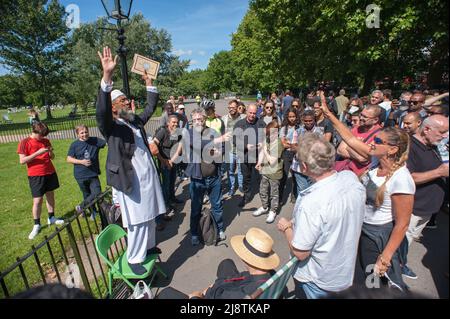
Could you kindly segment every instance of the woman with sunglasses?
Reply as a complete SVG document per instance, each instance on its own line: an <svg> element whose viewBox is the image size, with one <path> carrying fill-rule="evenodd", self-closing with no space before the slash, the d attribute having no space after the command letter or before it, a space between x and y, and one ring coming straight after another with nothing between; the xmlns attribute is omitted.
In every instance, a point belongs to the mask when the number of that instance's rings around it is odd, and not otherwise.
<svg viewBox="0 0 450 319"><path fill-rule="evenodd" d="M361 178L362 182L366 188L366 211L360 239L359 252L359 258L362 266L367 276L372 276L372 269L375 274L388 279L392 285L402 290L406 288L402 278L399 258L398 249L404 238L408 227L413 207L415 188L415 184L410 173L406 167L409 148L409 137L407 133L397 128L389 127L381 130L370 144L366 144L353 135L349 129L333 115L326 105L325 97L321 95L321 106L324 113L347 144L362 156L370 156L376 159L372 161L372 165ZM368 282L375 282L371 277Z"/></svg>

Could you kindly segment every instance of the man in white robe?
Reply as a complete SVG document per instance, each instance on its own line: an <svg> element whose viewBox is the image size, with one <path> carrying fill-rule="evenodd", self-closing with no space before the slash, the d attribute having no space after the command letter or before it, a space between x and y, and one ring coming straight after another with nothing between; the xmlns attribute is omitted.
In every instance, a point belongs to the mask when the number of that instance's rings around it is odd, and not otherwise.
<svg viewBox="0 0 450 319"><path fill-rule="evenodd" d="M142 76L146 83L147 95L147 104L145 110L139 115L135 115L130 108L130 101L120 90L113 90L112 75L117 62L117 56L113 59L110 48L105 47L102 54L98 53L102 64L103 75L97 101L97 122L100 130L108 144L108 154L106 166L107 184L113 187L115 199L121 207L123 225L128 231L127 260L132 270L137 274L141 274L146 270L140 265L145 259L148 253L158 252L155 241L155 218L159 215L165 213L166 209L159 179L159 175L152 158L145 131L144 126L154 112L158 98L157 88L152 85L152 80L146 75Z"/></svg>

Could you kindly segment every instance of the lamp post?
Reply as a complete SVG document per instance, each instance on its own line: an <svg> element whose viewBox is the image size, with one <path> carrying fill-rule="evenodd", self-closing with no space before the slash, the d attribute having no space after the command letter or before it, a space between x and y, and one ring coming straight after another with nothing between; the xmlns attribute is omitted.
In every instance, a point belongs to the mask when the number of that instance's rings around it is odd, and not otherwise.
<svg viewBox="0 0 450 319"><path fill-rule="evenodd" d="M127 65L126 58L127 50L124 44L126 38L124 35L124 30L122 26L121 21L129 18L131 7L133 0L102 0L103 6L109 18L117 20L117 31L118 35L117 38L119 42L119 47L117 51L121 61L121 71L123 83L123 90L126 95L129 99L131 95L129 86Z"/></svg>

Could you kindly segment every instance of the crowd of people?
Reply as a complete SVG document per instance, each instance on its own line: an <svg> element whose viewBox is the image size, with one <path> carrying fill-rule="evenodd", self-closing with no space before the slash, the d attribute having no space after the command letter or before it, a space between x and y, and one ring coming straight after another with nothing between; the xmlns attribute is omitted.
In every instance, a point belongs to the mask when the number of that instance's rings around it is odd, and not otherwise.
<svg viewBox="0 0 450 319"><path fill-rule="evenodd" d="M78 138L69 149L67 161L74 164L74 174L83 194L83 202L76 208L79 212L100 192L98 150L108 144L106 168L107 185L112 186L116 203L121 207L123 225L128 231L127 258L131 268L138 274L144 271L140 265L148 252L156 249L155 230L164 230L164 223L170 220L170 213L181 201L175 197L175 181L177 177L189 179L191 244L197 247L202 241L199 223L203 205L209 201L220 241L227 240L223 220L223 200L235 200L240 193L239 207L245 207L252 199L252 194L259 194L261 205L252 214L257 217L265 214L268 225L276 222L276 229L284 234L291 253L301 261L294 275L296 297L321 298L352 287L356 267L361 267L366 276L380 276L383 282L402 291L409 290L402 277L418 278L407 263L408 248L412 241L419 239L424 228L435 226L435 216L441 209L448 210L448 93L429 95L421 91L403 92L397 101L390 90L375 90L368 97L348 96L342 88L336 98L332 92L327 98L321 89L313 90L303 98L297 98L288 90L281 99L273 92L264 102L260 93L256 102L247 104L235 99L229 101L227 114L217 115L214 100L203 99L188 120L183 100L169 99L165 104L160 128L148 139L144 126L154 112L158 98L157 90L148 76L143 76L147 92L147 105L140 115L135 114L127 97L120 90L113 90L112 76L117 62L107 47L99 55L104 72L97 100L97 122L104 139L90 137L86 126L76 128ZM267 233L251 228L245 236L231 238L232 247L248 268L250 275L242 276L228 260L221 264L218 278L212 288L190 295L199 298L218 298L236 295L227 293L224 282L239 282L242 297L255 287L255 281L241 278L270 278L268 274L278 266L279 260L272 248L273 241ZM41 204L46 195L50 224L63 223L54 214L53 192L59 185L51 160L53 155L45 124L35 121L32 135L19 144L18 151L21 164L27 164L33 199L33 216L35 225L29 239L34 238L39 231ZM278 217L288 199L295 204L291 218ZM286 186L290 175L292 182L292 191ZM262 240L264 246L251 244Z"/></svg>

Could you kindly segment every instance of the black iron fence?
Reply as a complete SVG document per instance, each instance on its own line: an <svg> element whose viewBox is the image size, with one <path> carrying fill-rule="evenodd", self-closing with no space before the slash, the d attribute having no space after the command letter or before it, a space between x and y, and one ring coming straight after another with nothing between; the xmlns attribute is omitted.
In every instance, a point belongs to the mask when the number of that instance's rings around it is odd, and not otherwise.
<svg viewBox="0 0 450 319"><path fill-rule="evenodd" d="M90 136L102 137L96 122L95 116L90 117L81 117L73 119L56 119L44 121L49 127L51 133L47 136L51 140L76 139L75 127L81 124L83 124L89 127ZM29 136L31 132L31 127L29 123L12 123L10 124L0 124L0 143L18 142L23 139ZM160 117L150 118L145 127L147 133L153 135L160 123Z"/></svg>
<svg viewBox="0 0 450 319"><path fill-rule="evenodd" d="M70 287L77 287L85 290L97 298L122 298L128 296L130 290L121 283L115 286L112 296L108 296L107 267L101 260L95 246L95 240L94 236L100 233L102 228L101 202L111 202L111 191L108 190L101 194L88 206L84 209L83 214L76 214L68 219L62 227L56 227L56 231L49 236L45 236L43 241L35 246L31 246L31 251L21 257L17 257L16 262L7 269L0 273L0 298L9 298L20 292L43 284L60 283ZM119 242L109 251L111 259L116 260L124 250L125 242ZM97 217L93 218L95 212Z"/></svg>

